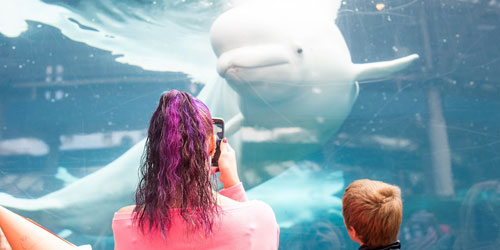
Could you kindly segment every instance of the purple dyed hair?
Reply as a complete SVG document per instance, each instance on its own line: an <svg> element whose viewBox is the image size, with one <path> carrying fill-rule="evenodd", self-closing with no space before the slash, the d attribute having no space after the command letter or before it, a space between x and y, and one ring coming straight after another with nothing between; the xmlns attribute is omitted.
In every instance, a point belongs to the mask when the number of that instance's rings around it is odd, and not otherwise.
<svg viewBox="0 0 500 250"><path fill-rule="evenodd" d="M212 232L215 217L218 213L218 207L213 193L213 187L210 181L210 167L208 143L210 138L213 134L213 127L210 113L206 105L188 93L171 90L162 95L158 106L151 118L146 144L140 171L142 175L136 193L135 221L143 233L153 230L160 230L163 236L169 230L172 224L172 208L178 208L181 216L191 230L203 230L207 236Z"/></svg>

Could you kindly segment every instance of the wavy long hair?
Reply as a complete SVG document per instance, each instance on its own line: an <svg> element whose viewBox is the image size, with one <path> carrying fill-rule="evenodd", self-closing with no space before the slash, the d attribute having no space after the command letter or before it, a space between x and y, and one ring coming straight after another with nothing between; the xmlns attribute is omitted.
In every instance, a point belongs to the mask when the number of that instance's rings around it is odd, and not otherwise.
<svg viewBox="0 0 500 250"><path fill-rule="evenodd" d="M159 230L164 237L172 225L172 208L178 208L181 216L191 230L203 230L208 236L212 231L215 217L218 213L218 208L213 192L214 188L210 181L210 167L208 143L210 138L213 134L213 127L210 113L206 105L189 94L175 90L171 90L163 94L160 99L159 104L152 116L149 127L148 134L140 170L141 176L136 193L135 221L143 233L153 230Z"/></svg>

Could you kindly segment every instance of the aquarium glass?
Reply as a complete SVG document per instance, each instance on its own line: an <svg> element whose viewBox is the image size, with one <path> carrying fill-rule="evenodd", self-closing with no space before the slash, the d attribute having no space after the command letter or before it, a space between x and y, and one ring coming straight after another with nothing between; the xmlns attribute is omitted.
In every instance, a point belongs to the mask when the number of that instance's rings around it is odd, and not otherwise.
<svg viewBox="0 0 500 250"><path fill-rule="evenodd" d="M133 204L140 158L150 118L162 93L172 89L186 91L206 102L215 115L226 119L226 130L230 119L236 117L237 122L226 134L238 157L239 175L250 199L259 199L272 206L280 228L280 249L357 249L359 245L349 239L342 218L341 199L347 185L357 179L379 180L399 186L402 193L404 212L399 238L404 249L500 249L500 0L358 0L330 1L341 5L330 24L339 28L354 64L361 64L391 60L418 53L419 58L393 74L351 82L354 91L360 91L351 108L336 105L308 109L320 94L335 101L355 92L337 93L325 91L316 86L285 84L278 87L263 85L265 97L229 87L217 71L217 61L210 43L210 26L221 14L251 0L228 1L218 0L0 0L0 205L35 221L75 245L91 245L93 249L114 249L111 221L115 210ZM302 104L287 108L286 103L297 96L303 96ZM332 123L328 114L320 110L346 113ZM279 4L286 13L290 1L269 1L269 6ZM297 53L307 57L306 44L297 46ZM329 70L313 67L307 72L325 72ZM283 30L294 30L286 23L280 22ZM324 4L319 0L307 0L310 5ZM344 72L326 79L339 79ZM336 58L325 53L324 58Z"/></svg>

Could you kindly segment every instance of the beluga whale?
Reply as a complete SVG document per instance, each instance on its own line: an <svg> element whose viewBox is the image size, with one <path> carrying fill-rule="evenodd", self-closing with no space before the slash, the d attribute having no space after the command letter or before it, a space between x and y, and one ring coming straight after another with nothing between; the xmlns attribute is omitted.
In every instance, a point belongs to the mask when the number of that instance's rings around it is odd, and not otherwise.
<svg viewBox="0 0 500 250"><path fill-rule="evenodd" d="M210 42L215 56L212 71L222 77L206 85L198 97L207 104L216 117L222 115L232 124L263 127L267 129L286 128L296 128L308 137L315 138L319 144L336 132L349 113L359 93L358 81L385 77L406 67L419 56L413 55L389 61L360 64L353 63L346 43L335 21L340 4L339 0L252 0L242 2L217 17L206 36L206 42ZM111 234L111 221L113 214L118 208L131 204L138 179L138 169L144 145L142 140L118 158L99 170L57 191L35 199L21 199L0 192L0 205L13 209L45 225L50 223L53 228L66 228L78 233L93 235ZM331 195L343 189L342 173L328 174L316 171L317 167L305 162L302 167L290 167L275 177L248 191L249 196L269 202L272 206L286 209L274 211L288 228L304 220L311 220L315 211L338 208L341 200ZM296 196L307 199L313 191L325 190L320 196L322 202L310 203L304 200L276 199L272 195L282 195L295 186L294 192L302 192ZM296 188L295 177L301 177L303 182L311 184L303 188ZM224 103L239 98L239 109ZM68 28L72 37L86 37ZM197 79L211 78L201 75ZM307 208L298 204L309 204ZM232 133L237 133L237 129L232 129ZM296 138L297 133L290 136ZM198 36L199 41L205 40Z"/></svg>
<svg viewBox="0 0 500 250"><path fill-rule="evenodd" d="M286 127L296 127L304 129L310 137L315 137L320 141L326 139L338 129L349 113L358 95L359 90L358 81L383 78L405 68L419 56L415 54L389 61L360 64L352 63L350 52L342 35L335 21L341 0L257 0L246 2L221 14L211 26L210 37L212 47L217 57L217 71L240 96L240 107L245 120L267 128Z"/></svg>
<svg viewBox="0 0 500 250"><path fill-rule="evenodd" d="M299 141L297 137L303 136L302 140L313 140L320 146L337 131L350 112L359 92L359 82L383 78L406 68L420 56L415 54L389 61L358 64L352 62L350 52L343 36L335 22L341 0L257 0L246 2L221 14L212 24L210 32L210 41L217 58L217 71L240 96L240 109L246 124L272 129L283 128L298 128L286 138L280 137L281 142L288 140L292 143ZM338 171L326 171L320 167L306 167L312 163L298 162L277 176L250 190L248 197L263 200L270 204L275 210L280 227L287 228L297 223L314 220L314 214L327 211L340 214L341 200L335 196L343 187L343 178ZM317 149L311 146L289 154L300 154L305 155ZM300 180L306 180L301 186Z"/></svg>

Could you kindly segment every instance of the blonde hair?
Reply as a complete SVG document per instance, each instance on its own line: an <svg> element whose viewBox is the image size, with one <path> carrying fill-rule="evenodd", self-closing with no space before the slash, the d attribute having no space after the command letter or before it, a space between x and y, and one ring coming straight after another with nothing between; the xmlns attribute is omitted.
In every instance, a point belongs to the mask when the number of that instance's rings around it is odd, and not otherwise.
<svg viewBox="0 0 500 250"><path fill-rule="evenodd" d="M401 192L399 187L378 181L363 179L352 182L345 190L345 193L342 199L342 211L345 223L348 230L352 226L356 232L356 234L363 244L371 248L374 248L388 245L396 241L401 223L402 219L402 207Z"/></svg>

